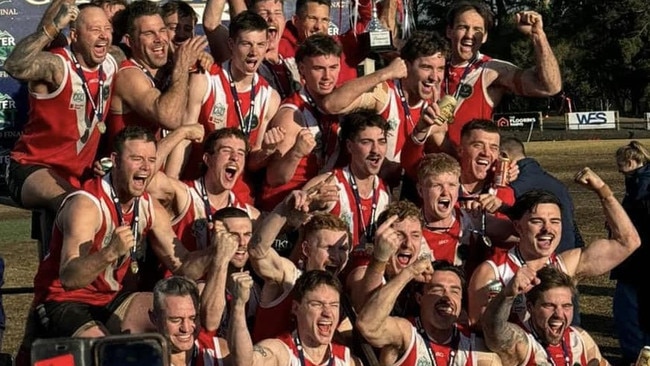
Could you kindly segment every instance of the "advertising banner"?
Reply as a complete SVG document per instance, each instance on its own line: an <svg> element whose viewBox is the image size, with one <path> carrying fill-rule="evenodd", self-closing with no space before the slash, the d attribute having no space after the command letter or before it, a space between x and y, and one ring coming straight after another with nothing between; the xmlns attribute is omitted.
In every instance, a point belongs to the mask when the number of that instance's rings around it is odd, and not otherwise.
<svg viewBox="0 0 650 366"><path fill-rule="evenodd" d="M589 112L578 112L565 114L565 121L568 130L581 130L604 129L618 129L618 111L591 111Z"/></svg>

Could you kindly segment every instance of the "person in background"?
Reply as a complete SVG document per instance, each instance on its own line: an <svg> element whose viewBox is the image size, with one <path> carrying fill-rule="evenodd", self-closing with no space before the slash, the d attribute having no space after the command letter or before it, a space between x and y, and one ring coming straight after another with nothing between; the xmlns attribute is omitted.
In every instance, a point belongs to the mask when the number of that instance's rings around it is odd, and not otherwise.
<svg viewBox="0 0 650 366"><path fill-rule="evenodd" d="M616 162L618 166L618 171L625 176L625 194L622 205L638 232L641 239L641 246L627 259L611 271L611 279L617 280L613 301L613 312L615 327L623 358L623 365L633 363L643 346L650 345L650 313L641 309L649 309L650 303L644 293L650 289L645 278L638 274L644 272L650 258L650 194L650 153L646 147L636 140L616 150Z"/></svg>

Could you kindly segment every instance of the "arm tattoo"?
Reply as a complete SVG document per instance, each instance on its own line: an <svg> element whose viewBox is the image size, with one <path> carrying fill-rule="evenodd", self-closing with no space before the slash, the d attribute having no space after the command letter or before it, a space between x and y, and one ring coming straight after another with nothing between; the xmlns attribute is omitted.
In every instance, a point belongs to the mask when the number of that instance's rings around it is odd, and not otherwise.
<svg viewBox="0 0 650 366"><path fill-rule="evenodd" d="M515 297L507 298L501 293L495 298L491 300L486 309L484 314L481 318L483 323L483 327L486 337L486 342L493 351L499 353L505 353L514 356L513 352L516 345L521 342L528 342L523 330L517 326L508 321L512 305Z"/></svg>
<svg viewBox="0 0 650 366"><path fill-rule="evenodd" d="M258 353L263 357L267 357L268 355L268 354L265 347L257 345L256 344L253 348L253 351Z"/></svg>

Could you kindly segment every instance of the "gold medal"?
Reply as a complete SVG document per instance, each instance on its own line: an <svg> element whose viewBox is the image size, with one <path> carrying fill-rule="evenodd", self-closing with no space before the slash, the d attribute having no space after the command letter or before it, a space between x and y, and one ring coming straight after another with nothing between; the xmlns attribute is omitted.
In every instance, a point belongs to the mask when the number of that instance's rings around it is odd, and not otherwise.
<svg viewBox="0 0 650 366"><path fill-rule="evenodd" d="M104 122L101 122L97 123L97 128L100 133L100 134L104 134L106 132L107 128L105 123Z"/></svg>
<svg viewBox="0 0 650 366"><path fill-rule="evenodd" d="M130 262L130 267L131 271L133 274L137 274L139 270L139 268L138 264L136 260L132 259L131 264Z"/></svg>

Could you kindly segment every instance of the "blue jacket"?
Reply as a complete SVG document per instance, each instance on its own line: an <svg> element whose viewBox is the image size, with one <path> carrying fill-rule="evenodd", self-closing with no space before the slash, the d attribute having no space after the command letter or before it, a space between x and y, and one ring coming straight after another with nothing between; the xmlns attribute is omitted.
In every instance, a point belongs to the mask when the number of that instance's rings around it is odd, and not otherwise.
<svg viewBox="0 0 650 366"><path fill-rule="evenodd" d="M641 246L629 257L622 263L611 271L611 278L633 284L643 284L647 287L647 280L645 275L639 275L646 271L650 258L650 164L646 164L635 171L625 179L625 197L623 198L622 205L638 232L641 239Z"/></svg>
<svg viewBox="0 0 650 366"><path fill-rule="evenodd" d="M560 201L562 205L562 235L561 240L556 252L560 253L566 250L584 246L584 242L577 228L574 218L574 206L571 197L567 188L562 182L544 170L536 160L532 158L524 158L517 162L520 172L518 178L509 184L514 189L516 198L531 190L542 189L553 193Z"/></svg>

